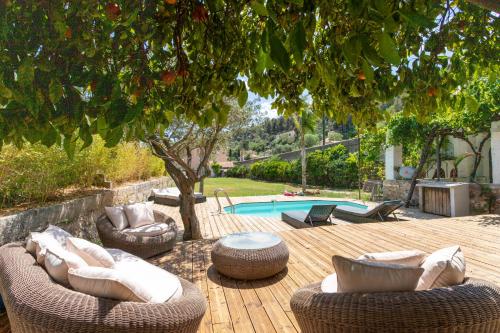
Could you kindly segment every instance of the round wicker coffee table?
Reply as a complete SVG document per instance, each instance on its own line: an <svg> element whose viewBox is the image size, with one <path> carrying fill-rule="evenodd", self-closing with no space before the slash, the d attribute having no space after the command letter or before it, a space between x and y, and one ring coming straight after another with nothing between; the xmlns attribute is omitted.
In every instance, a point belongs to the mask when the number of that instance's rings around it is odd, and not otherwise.
<svg viewBox="0 0 500 333"><path fill-rule="evenodd" d="M245 232L228 235L222 238L215 243L211 252L211 256L213 264L219 273L232 278L244 280L263 279L274 275L285 269L289 256L289 252L285 243L280 237L270 233L258 232Z"/></svg>

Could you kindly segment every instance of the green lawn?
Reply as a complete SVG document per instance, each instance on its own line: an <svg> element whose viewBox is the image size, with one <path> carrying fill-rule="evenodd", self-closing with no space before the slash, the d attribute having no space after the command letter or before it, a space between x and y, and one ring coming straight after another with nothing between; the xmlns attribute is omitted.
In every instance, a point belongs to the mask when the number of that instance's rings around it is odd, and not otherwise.
<svg viewBox="0 0 500 333"><path fill-rule="evenodd" d="M300 187L281 183L275 183L236 178L206 178L204 184L205 188L204 192L208 197L213 196L215 189L222 188L227 191L228 195L231 197L249 196L268 195L274 195L283 194L284 190L291 191L300 191ZM322 190L319 196L335 198L358 199L358 190L340 189L342 190ZM361 195L362 200L369 200L370 194L362 192Z"/></svg>

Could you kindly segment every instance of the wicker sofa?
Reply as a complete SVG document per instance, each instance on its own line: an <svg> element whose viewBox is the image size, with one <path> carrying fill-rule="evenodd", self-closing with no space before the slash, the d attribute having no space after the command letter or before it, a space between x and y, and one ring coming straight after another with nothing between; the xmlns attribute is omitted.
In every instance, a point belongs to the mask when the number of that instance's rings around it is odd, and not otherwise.
<svg viewBox="0 0 500 333"><path fill-rule="evenodd" d="M463 284L447 288L438 288L430 290L413 292L381 293L322 293L320 287L320 283L310 285L296 291L289 303L303 333L350 332L385 332L440 333L463 332L500 332L500 288L484 281L473 279L466 279Z"/></svg>
<svg viewBox="0 0 500 333"><path fill-rule="evenodd" d="M0 290L6 306L12 333L112 333L116 332L139 333L187 333L196 332L206 309L206 302L204 297L196 286L182 278L183 296L177 300L161 304L123 302L91 296L68 289L54 282L42 267L36 264L35 258L27 252L21 243L10 243L0 248Z"/></svg>
<svg viewBox="0 0 500 333"><path fill-rule="evenodd" d="M159 235L151 237L145 236L138 236L126 233L115 228L105 213L97 220L96 225L99 236L104 246L110 248L117 248L143 258L148 258L171 250L175 245L177 233L177 226L174 220L166 215L159 211L154 210L155 223L164 223L169 226L169 230Z"/></svg>

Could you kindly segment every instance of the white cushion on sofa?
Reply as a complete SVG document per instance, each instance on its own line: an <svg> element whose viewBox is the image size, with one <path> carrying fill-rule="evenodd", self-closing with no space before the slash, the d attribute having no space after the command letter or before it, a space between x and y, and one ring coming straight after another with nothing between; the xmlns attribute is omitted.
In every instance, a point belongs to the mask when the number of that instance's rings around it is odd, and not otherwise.
<svg viewBox="0 0 500 333"><path fill-rule="evenodd" d="M63 247L65 247L66 241L67 238L72 237L72 235L61 228L49 224L49 225L46 230L41 233L43 233L49 235L50 235ZM33 235L42 234L39 232L32 232L27 238L26 243L26 247L27 251L34 255L36 254L36 244L32 241Z"/></svg>
<svg viewBox="0 0 500 333"><path fill-rule="evenodd" d="M435 288L452 286L462 283L465 277L465 272L466 268L464 255L459 246L459 245L437 250L425 259L421 266L424 270L416 290L423 290Z"/></svg>
<svg viewBox="0 0 500 333"><path fill-rule="evenodd" d="M40 233L32 232L30 241L32 246L34 245L35 249L35 254L38 265L44 266L46 250L47 248L56 249L64 249L58 241L49 233Z"/></svg>
<svg viewBox="0 0 500 333"><path fill-rule="evenodd" d="M158 303L162 303L175 300L182 296L182 288L179 279L174 275L162 269L148 263L139 258L119 250L113 249L108 249L118 261L113 269L97 267L86 267L78 269L70 269L68 273L69 281L72 287L76 290L90 295L128 301Z"/></svg>
<svg viewBox="0 0 500 333"><path fill-rule="evenodd" d="M170 227L168 224L162 223L155 223L151 224L145 225L135 228L128 228L123 230L124 233L136 236L143 236L152 237L157 236L163 234L168 231L169 231Z"/></svg>
<svg viewBox="0 0 500 333"><path fill-rule="evenodd" d="M123 206L118 206L114 207L105 207L105 211L107 216L110 220L115 228L118 230L122 230L128 227L129 223L126 215Z"/></svg>
<svg viewBox="0 0 500 333"><path fill-rule="evenodd" d="M329 275L324 279L323 280L321 284L321 291L325 293L335 293L338 291L337 274L335 273L330 275Z"/></svg>
<svg viewBox="0 0 500 333"><path fill-rule="evenodd" d="M337 274L338 292L361 292L359 293L373 292L411 291L415 289L424 270L423 268L400 265L388 264L355 260L335 255L332 259L336 274Z"/></svg>
<svg viewBox="0 0 500 333"><path fill-rule="evenodd" d="M366 253L356 259L359 260L363 260L371 262L377 262L389 264L408 265L406 266L418 267L422 262L425 259L426 255L424 252L416 250L407 250L403 251L382 252L378 253Z"/></svg>
<svg viewBox="0 0 500 333"><path fill-rule="evenodd" d="M137 203L129 205L124 205L124 210L131 228L136 228L141 226L155 223L153 208L153 202L146 202L144 203Z"/></svg>
<svg viewBox="0 0 500 333"><path fill-rule="evenodd" d="M68 276L68 270L73 267L74 269L83 267L88 266L86 262L81 258L77 255L66 250L61 247L57 248L46 248L45 258L44 265L45 263L45 268L50 276L57 282L65 285L69 285Z"/></svg>
<svg viewBox="0 0 500 333"><path fill-rule="evenodd" d="M67 250L79 256L90 266L109 268L113 267L115 263L112 257L105 249L98 245L80 238L71 237L67 239Z"/></svg>
<svg viewBox="0 0 500 333"><path fill-rule="evenodd" d="M161 268L151 264L144 260L136 256L119 249L105 249L108 251L115 261L115 269L122 272L136 275L143 281L149 281L149 283L155 284L154 280L165 281L174 281L165 288L164 293L166 298L172 291L168 289L176 289L169 299L172 300L179 298L182 294L183 290L179 279L173 274Z"/></svg>

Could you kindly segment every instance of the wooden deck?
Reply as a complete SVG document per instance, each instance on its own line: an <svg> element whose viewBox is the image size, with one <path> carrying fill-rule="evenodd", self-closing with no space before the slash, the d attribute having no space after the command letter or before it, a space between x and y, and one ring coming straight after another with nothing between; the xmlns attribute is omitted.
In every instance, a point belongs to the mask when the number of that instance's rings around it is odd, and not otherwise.
<svg viewBox="0 0 500 333"><path fill-rule="evenodd" d="M298 332L299 328L290 309L289 302L291 296L296 289L313 282L319 281L332 272L331 255L338 254L351 257L356 257L363 253L407 249L419 249L430 252L442 247L457 244L461 245L466 257L467 265L467 275L488 280L500 285L500 217L496 215L487 215L465 218L425 220L414 220L367 224L347 224L296 230L275 218L262 218L213 214L218 206L212 198L207 203L197 205L197 210L202 222L202 228L205 240L179 243L171 253L153 260L152 262L193 282L201 289L206 296L209 306L200 328L199 332ZM221 276L212 267L210 257L211 244L219 237L225 234L245 230L262 230L278 233L286 242L290 251L290 259L286 270L273 278L259 281L238 281ZM0 333L8 332L5 316L0 321ZM177 209L162 207L179 221ZM240 198L237 202L256 199Z"/></svg>

